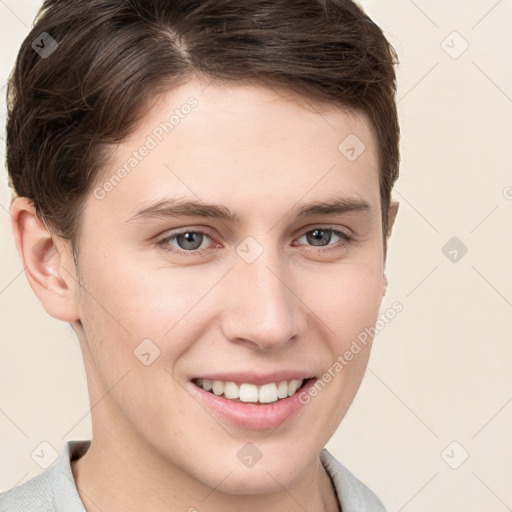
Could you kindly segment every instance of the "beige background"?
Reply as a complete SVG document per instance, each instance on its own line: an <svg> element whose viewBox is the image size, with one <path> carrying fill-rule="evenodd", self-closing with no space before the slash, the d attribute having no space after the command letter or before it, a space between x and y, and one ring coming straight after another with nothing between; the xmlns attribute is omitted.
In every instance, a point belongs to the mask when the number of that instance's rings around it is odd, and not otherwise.
<svg viewBox="0 0 512 512"><path fill-rule="evenodd" d="M400 55L398 102L402 133L401 175L392 195L402 203L390 245L387 271L390 281L382 312L398 299L405 309L377 335L366 377L350 411L326 447L382 498L389 511L473 511L500 512L512 509L512 313L512 178L511 165L512 129L512 0L368 0L363 3L371 17L381 26ZM0 457L0 491L37 475L42 469L30 455L44 441L60 452L66 439L91 438L90 417L84 371L76 337L69 326L48 316L29 286L14 245L8 212L10 197L3 165L0 183ZM28 31L40 2L25 0L0 0L0 84L2 99L0 121L5 122L5 82L20 45ZM468 252L453 263L441 249L454 236L468 247ZM3 126L0 155L5 156Z"/></svg>

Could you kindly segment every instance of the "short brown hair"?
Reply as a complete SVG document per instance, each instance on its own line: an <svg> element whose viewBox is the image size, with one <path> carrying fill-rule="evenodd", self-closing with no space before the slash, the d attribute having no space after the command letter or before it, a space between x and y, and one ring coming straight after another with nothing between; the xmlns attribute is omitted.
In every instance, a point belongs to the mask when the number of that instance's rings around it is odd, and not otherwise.
<svg viewBox="0 0 512 512"><path fill-rule="evenodd" d="M227 83L234 80L252 81L286 88L306 98L344 107L367 116L378 143L380 192L385 255L391 190L399 174L399 125L395 101L396 83L394 64L398 62L396 53L377 25L352 0L45 0L36 17L34 26L22 44L9 80L7 92L6 161L11 186L17 195L30 198L37 213L58 236L71 241L76 262L81 220L84 203L108 157L109 145L119 143L130 134L144 114L150 98L183 82L195 75L219 79ZM39 48L53 39L59 46L43 58L33 45L42 39Z"/></svg>

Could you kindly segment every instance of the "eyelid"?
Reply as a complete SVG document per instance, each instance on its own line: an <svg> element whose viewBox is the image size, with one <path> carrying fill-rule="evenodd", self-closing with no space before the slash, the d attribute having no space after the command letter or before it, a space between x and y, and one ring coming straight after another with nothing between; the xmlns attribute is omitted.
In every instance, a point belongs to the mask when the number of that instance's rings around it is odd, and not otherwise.
<svg viewBox="0 0 512 512"><path fill-rule="evenodd" d="M302 227L298 232L300 234L297 236L302 236L308 232L313 231L316 229L323 229L335 231L343 233L346 237L351 239L355 235L354 231L347 227L343 226L329 224L315 223Z"/></svg>

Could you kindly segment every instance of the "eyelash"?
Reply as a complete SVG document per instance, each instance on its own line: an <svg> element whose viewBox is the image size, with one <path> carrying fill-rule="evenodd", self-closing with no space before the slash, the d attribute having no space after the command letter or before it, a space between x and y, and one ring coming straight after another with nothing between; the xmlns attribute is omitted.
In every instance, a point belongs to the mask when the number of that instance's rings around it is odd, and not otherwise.
<svg viewBox="0 0 512 512"><path fill-rule="evenodd" d="M209 231L193 230L192 229L178 231L161 239L155 244L164 250L180 256L202 256L207 249L198 249L190 251L178 250L172 247L167 243L181 234L192 233L206 235L213 240L213 236ZM352 241L352 237L341 231L325 226L317 226L304 232L297 238L301 238L308 233L318 230L329 231L339 236L342 240L338 241L335 245L320 249L313 246L310 249L317 253L324 254L332 250L340 249L347 246Z"/></svg>

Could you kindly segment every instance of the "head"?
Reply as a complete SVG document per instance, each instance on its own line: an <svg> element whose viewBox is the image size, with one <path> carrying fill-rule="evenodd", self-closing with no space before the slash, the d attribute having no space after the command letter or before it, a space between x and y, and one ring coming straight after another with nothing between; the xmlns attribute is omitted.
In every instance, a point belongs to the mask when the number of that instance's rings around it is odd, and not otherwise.
<svg viewBox="0 0 512 512"><path fill-rule="evenodd" d="M371 342L293 417L270 429L246 429L218 418L196 400L193 380L214 373L251 370L257 375L285 369L305 371L318 379L377 318L384 293L387 242L399 204L390 200L392 187L398 176L399 131L395 99L394 51L380 30L357 5L347 0L255 1L127 0L46 0L20 51L8 88L7 166L15 196L11 208L14 236L31 286L50 315L71 324L81 343L92 405L104 397L92 413L93 437L106 444L120 438L141 448L141 458L173 464L198 480L216 487L218 475L234 472L224 488L234 493L276 489L266 470L284 484L299 475L333 434L354 399L367 365ZM235 455L250 440L264 456L249 472ZM44 32L44 45L53 49L43 56L31 45Z"/></svg>

